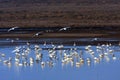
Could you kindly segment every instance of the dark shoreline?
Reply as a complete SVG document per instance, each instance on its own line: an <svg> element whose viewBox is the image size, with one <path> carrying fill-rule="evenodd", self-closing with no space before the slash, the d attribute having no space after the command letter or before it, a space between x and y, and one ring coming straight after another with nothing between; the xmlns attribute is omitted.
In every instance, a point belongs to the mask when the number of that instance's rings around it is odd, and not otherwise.
<svg viewBox="0 0 120 80"><path fill-rule="evenodd" d="M120 27L116 26L118 27L113 26L115 27L111 26L105 27L98 26L100 27L96 26L91 26L93 27L68 27L70 28L66 30L58 31L62 28L66 28L64 27L33 27L25 28L19 27L15 29L8 32L8 30L11 28L0 28L0 38L98 38L96 37L101 38L120 38ZM37 36L34 35L37 33L39 32L41 33Z"/></svg>

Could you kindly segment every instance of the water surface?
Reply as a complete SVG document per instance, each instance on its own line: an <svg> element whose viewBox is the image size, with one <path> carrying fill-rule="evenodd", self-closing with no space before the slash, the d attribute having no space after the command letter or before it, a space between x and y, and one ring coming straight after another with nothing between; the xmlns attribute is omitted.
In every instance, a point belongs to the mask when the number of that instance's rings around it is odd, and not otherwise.
<svg viewBox="0 0 120 80"><path fill-rule="evenodd" d="M65 45L61 43L54 44L54 41L51 42L49 39L45 41L50 43L48 44L44 42L44 41L40 43L30 43L30 45L25 43L23 40L24 44L18 44L5 46L0 46L0 54L4 54L3 53L7 56L3 57L1 55L0 60L1 58L0 67L0 78L3 80L119 80L120 78L119 73L120 75L120 69L119 71L120 63L120 53L119 55L120 49L119 44L110 44L110 42L105 44L95 45L91 45L90 49L93 50L94 54L94 56L93 58L93 56L90 55L89 51L86 50L86 47L88 47L88 45L78 45L77 42L76 43L66 44ZM42 50L39 52L43 54L43 57L42 62L43 60L46 64L43 68L41 65L41 61L38 62L34 61L33 65L17 65L15 63L15 52L12 51L16 49L16 47L18 47L20 48L20 54L25 51L21 51L23 50L27 50L25 49L30 48L30 51L27 57L28 58L27 62L29 63L29 58L32 57L35 59L35 45L39 46ZM62 62L62 61L64 54L70 55L71 54L75 52L77 52L77 54L83 53L82 57L84 60L84 64L80 65L81 66L76 66L76 62L78 61L80 61L75 58L74 59L74 63L72 66L70 62L69 62L63 65ZM56 53L57 58L53 60L50 60L53 62L53 66L49 66L46 61L50 61L49 57L49 53L48 50L53 50L53 48L55 48L54 51L56 51L55 55ZM108 53L107 56L108 57L110 58L108 60L105 58L96 63L94 62L94 57L97 57L99 57L99 53L100 55L101 54ZM12 57L11 65L4 64L4 62L2 61L8 60L9 57ZM114 54L116 58L114 60L113 57L110 53L109 50L113 50L112 54ZM88 65L87 60L88 57L89 59L90 57L91 61L90 65ZM98 46L105 50L97 51L97 48ZM64 47L60 48L57 47L61 45L65 46ZM62 51L62 59L60 56L60 51ZM20 58L20 63L22 64L22 58ZM75 41L71 41L74 42L76 42ZM13 42L11 43L13 44Z"/></svg>

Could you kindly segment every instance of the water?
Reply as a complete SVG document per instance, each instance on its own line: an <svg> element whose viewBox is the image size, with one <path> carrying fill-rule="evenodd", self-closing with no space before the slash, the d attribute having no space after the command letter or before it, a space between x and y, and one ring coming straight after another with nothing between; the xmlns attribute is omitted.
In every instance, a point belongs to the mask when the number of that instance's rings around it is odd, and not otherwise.
<svg viewBox="0 0 120 80"><path fill-rule="evenodd" d="M119 51L120 53L120 48L118 44L112 44L112 46L109 42L109 44L106 43L105 45L101 44L100 43L99 47L102 47L102 51L100 48L100 51L97 51L97 47L95 47L99 45L93 45L90 47L86 45L75 44L71 43L70 45L66 44L65 45L63 44L64 47L60 48L57 47L62 44L60 43L54 44L54 42L49 42L50 40L46 41L50 43L48 44L43 42L42 43L31 43L27 45L26 43L24 44L20 44L4 46L0 46L0 54L4 53L7 56L3 57L0 57L0 58L2 61L0 63L0 79L3 80L119 80L120 78L119 73L120 75L120 69L119 71L120 63L120 56ZM16 65L15 62L15 52L11 52L17 48L15 47L20 47L20 53L21 55L23 51L30 47L30 51L27 57L29 58L32 57L35 59L35 45L38 45L41 50L39 52L43 54L43 59L41 60L45 62L50 61L49 57L48 53L49 55L48 49L53 50L54 47L55 47L54 51L56 51L56 53L57 59L51 60L54 64L53 66L49 66L47 63L44 67L41 66L41 62L36 63L36 61L34 61L33 65ZM75 63L78 61L80 61L75 58L74 59L74 65L72 66L70 62L66 63L63 67L62 62L63 56L66 52L67 55L69 55L72 53L76 52L79 54L80 54L82 50L82 54L83 52L82 58L85 60L83 65L78 66L77 67ZM94 61L94 57L90 55L90 51L91 49L94 53L94 56L98 58L100 53L111 53L108 51L113 50L113 51L112 54L105 54L110 58L109 59L108 61L106 58L104 58L98 62L95 63ZM4 60L8 60L9 57L11 57L14 59L11 61L11 65L4 64L3 62ZM89 58L91 59L91 63L89 66L86 59ZM60 49L62 52L62 59L60 56ZM116 59L115 58L114 60L112 55L113 54L115 55ZM20 63L22 63L22 58L20 58ZM29 60L26 61L29 63ZM44 46L45 44L47 46ZM85 49L88 48L90 49ZM23 42L25 42L24 40ZM44 43L44 45L43 44Z"/></svg>

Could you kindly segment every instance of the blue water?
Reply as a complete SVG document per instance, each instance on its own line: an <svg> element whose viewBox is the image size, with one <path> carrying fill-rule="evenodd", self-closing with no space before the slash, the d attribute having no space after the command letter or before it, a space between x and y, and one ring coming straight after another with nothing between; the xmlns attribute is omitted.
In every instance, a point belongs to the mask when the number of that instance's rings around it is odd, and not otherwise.
<svg viewBox="0 0 120 80"><path fill-rule="evenodd" d="M117 50L113 52L115 53L117 58L116 60L109 59L111 60L108 62L104 60L99 63L94 64L93 61L89 67L85 62L85 64L79 67L76 67L74 64L73 68L70 64L67 64L63 66L61 65L61 61L54 61L54 65L53 67L49 67L47 64L43 69L40 64L41 63L34 63L33 66L17 66L14 64L14 60L12 61L12 65L10 66L5 65L1 60L0 64L0 80L119 80L120 78L120 69L119 71L120 65L120 59L119 47L117 46L112 45L112 47L110 48ZM0 49L0 53L2 53L6 54L6 56L5 58L1 57L0 58L2 60L8 59L10 56L14 58L15 54L15 53L11 52L14 50L16 46L1 46ZM85 55L83 56L84 58L89 57L91 56L87 54L87 52L82 48L85 48L85 46L76 46L76 48L81 48L83 52ZM42 50L41 53L43 53L44 59L42 59L47 61L48 54L47 50ZM32 56L34 57L34 49L33 49L35 44L33 44L31 45L32 49L30 53L29 52L29 57ZM96 48L96 46L92 46L92 50L94 50L95 54L96 55L97 55ZM73 46L71 46L67 45L63 47L66 48L73 48ZM43 48L45 47L42 45L38 45ZM26 45L20 45L21 47L25 46L26 48ZM78 54L80 51L81 50L77 50ZM53 47L50 45L48 45L48 47ZM57 56L59 56L58 51L57 52ZM66 53L67 52L69 53L69 49L68 52L66 49Z"/></svg>

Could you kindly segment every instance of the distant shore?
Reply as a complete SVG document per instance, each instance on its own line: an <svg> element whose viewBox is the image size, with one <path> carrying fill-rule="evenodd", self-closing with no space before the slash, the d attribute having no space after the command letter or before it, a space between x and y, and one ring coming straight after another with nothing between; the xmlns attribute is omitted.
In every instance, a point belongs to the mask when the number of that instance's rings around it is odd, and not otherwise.
<svg viewBox="0 0 120 80"><path fill-rule="evenodd" d="M64 27L66 26L77 27L90 26L88 27L95 26L116 26L120 26L120 5L118 4L108 4L98 5L94 4L90 5L78 5L70 3L71 4L64 4L58 5L54 4L52 5L48 5L40 4L36 3L36 4L12 5L13 4L6 6L1 6L6 4L4 4L0 5L0 27L12 27L16 26L23 27L57 27L59 26Z"/></svg>

